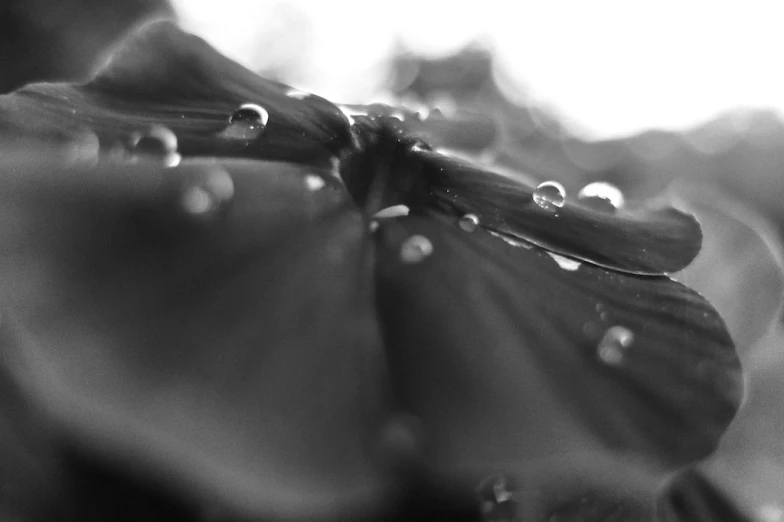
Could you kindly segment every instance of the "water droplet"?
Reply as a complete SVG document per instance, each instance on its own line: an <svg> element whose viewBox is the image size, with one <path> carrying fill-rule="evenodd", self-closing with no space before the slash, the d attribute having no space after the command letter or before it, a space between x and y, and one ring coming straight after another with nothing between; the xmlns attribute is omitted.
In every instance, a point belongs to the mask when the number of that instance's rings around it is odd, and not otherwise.
<svg viewBox="0 0 784 522"><path fill-rule="evenodd" d="M379 222L375 220L373 220L369 223L369 227L368 227L370 232L375 232L379 227Z"/></svg>
<svg viewBox="0 0 784 522"><path fill-rule="evenodd" d="M301 100L305 99L311 95L306 92L292 88L287 90L285 94L289 98Z"/></svg>
<svg viewBox="0 0 784 522"><path fill-rule="evenodd" d="M632 331L627 328L620 326L613 326L606 331L599 343L597 351L600 359L607 364L616 365L621 363L624 357L624 353L632 344L634 340L634 335Z"/></svg>
<svg viewBox="0 0 784 522"><path fill-rule="evenodd" d="M581 266L581 262L566 257L558 254L553 253L548 251L547 253L552 259L556 261L560 268L567 271L576 271Z"/></svg>
<svg viewBox="0 0 784 522"><path fill-rule="evenodd" d="M210 216L216 213L219 209L233 198L235 189L233 181L229 173L221 169L216 169L206 173L196 182L186 188L183 192L180 201L183 210L187 213L196 216Z"/></svg>
<svg viewBox="0 0 784 522"><path fill-rule="evenodd" d="M475 214L467 214L458 219L458 226L463 230L467 232L474 232L479 224L479 217Z"/></svg>
<svg viewBox="0 0 784 522"><path fill-rule="evenodd" d="M325 186L325 181L321 177L314 175L310 174L305 176L304 180L306 188L311 191L315 191L319 190Z"/></svg>
<svg viewBox="0 0 784 522"><path fill-rule="evenodd" d="M433 246L429 239L420 235L413 235L403 242L400 252L401 261L408 264L418 263L422 261L427 257L433 253Z"/></svg>
<svg viewBox="0 0 784 522"><path fill-rule="evenodd" d="M156 157L160 157L165 167L173 167L179 164L181 157L177 152L178 142L176 135L167 127L160 125L153 125L144 133L136 133L132 134L130 142L130 147L132 154L131 161L137 161L139 156Z"/></svg>
<svg viewBox="0 0 784 522"><path fill-rule="evenodd" d="M532 198L536 205L545 210L552 211L562 207L565 201L566 193L565 189L561 183L554 181L547 181L538 185L533 194Z"/></svg>
<svg viewBox="0 0 784 522"><path fill-rule="evenodd" d="M229 126L224 130L223 135L228 138L233 139L251 140L256 138L265 130L269 117L268 112L262 107L256 104L247 103L240 106L229 118Z"/></svg>
<svg viewBox="0 0 784 522"><path fill-rule="evenodd" d="M409 214L410 210L408 206L404 205L394 205L380 210L373 215L374 218L381 219L385 219L406 216Z"/></svg>
<svg viewBox="0 0 784 522"><path fill-rule="evenodd" d="M623 193L616 187L610 183L602 182L594 182L587 185L580 190L577 197L582 203L590 206L594 206L601 210L612 210L622 208L625 204Z"/></svg>
<svg viewBox="0 0 784 522"><path fill-rule="evenodd" d="M502 475L496 475L483 480L480 484L478 490L478 494L482 515L482 520L486 522L511 522L517 519L518 504L515 500L513 491L511 490L508 479Z"/></svg>

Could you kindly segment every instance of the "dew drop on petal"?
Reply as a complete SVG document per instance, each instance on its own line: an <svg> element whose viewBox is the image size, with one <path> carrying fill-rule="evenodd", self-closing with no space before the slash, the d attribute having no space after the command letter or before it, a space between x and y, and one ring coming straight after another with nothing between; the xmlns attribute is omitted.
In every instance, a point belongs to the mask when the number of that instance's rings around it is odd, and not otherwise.
<svg viewBox="0 0 784 522"><path fill-rule="evenodd" d="M565 189L561 183L554 181L547 181L538 185L533 193L532 198L535 204L541 208L548 211L555 211L563 206L566 195Z"/></svg>
<svg viewBox="0 0 784 522"><path fill-rule="evenodd" d="M167 167L174 167L180 163L181 157L177 152L178 146L178 141L176 135L168 128L162 125L153 125L144 133L135 133L131 136L130 145L130 151L132 154L132 160L136 160L141 156L160 158L161 162Z"/></svg>
<svg viewBox="0 0 784 522"><path fill-rule="evenodd" d="M581 262L558 254L553 253L548 251L547 254L558 264L561 269L568 271L576 271L581 266Z"/></svg>
<svg viewBox="0 0 784 522"><path fill-rule="evenodd" d="M433 245L429 239L420 235L413 235L404 241L401 247L400 254L401 260L405 263L410 264L419 263L433 253Z"/></svg>
<svg viewBox="0 0 784 522"><path fill-rule="evenodd" d="M310 175L305 176L304 182L307 189L311 191L315 191L319 190L325 186L325 181L320 177L316 175L308 174Z"/></svg>
<svg viewBox="0 0 784 522"><path fill-rule="evenodd" d="M404 205L394 205L380 210L373 215L374 218L379 219L385 219L406 216L409 214L410 210L408 206Z"/></svg>
<svg viewBox="0 0 784 522"><path fill-rule="evenodd" d="M470 233L475 231L479 224L479 217L475 214L467 214L458 219L458 226L463 230Z"/></svg>
<svg viewBox="0 0 784 522"><path fill-rule="evenodd" d="M596 206L602 209L614 210L623 207L625 202L623 193L615 186L606 182L594 182L587 185L580 190L577 197L582 203L592 206Z"/></svg>
<svg viewBox="0 0 784 522"><path fill-rule="evenodd" d="M269 117L268 113L264 108L259 105L251 103L245 103L233 112L229 119L229 125L224 132L224 136L229 138L249 140L254 139L260 135L266 127Z"/></svg>
<svg viewBox="0 0 784 522"><path fill-rule="evenodd" d="M632 344L634 340L634 335L632 331L627 328L620 326L613 326L606 331L599 343L597 350L598 357L604 362L611 365L616 365L621 363L624 357L624 353Z"/></svg>
<svg viewBox="0 0 784 522"><path fill-rule="evenodd" d="M517 520L517 503L513 492L506 477L502 475L497 475L484 479L480 484L478 490L478 494L482 518L486 522L512 522Z"/></svg>

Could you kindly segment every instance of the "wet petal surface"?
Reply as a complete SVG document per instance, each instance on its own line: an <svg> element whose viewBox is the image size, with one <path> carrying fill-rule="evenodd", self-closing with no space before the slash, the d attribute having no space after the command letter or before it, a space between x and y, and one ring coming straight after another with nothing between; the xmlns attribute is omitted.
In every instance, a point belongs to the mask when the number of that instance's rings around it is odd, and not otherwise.
<svg viewBox="0 0 784 522"><path fill-rule="evenodd" d="M108 150L115 145L127 146L132 132L144 132L153 124L165 125L178 136L182 155L251 157L300 162L325 162L351 143L348 121L336 106L317 96L301 98L287 96L288 87L262 78L221 55L201 39L183 32L171 23L161 22L148 26L124 43L96 78L83 85L65 84L33 84L8 95L0 96L0 135L69 139L88 128L99 136L102 148ZM246 102L256 104L268 112L268 122L263 132L250 134L232 131L230 124L231 115Z"/></svg>
<svg viewBox="0 0 784 522"><path fill-rule="evenodd" d="M283 164L235 161L186 163L172 170L153 165L64 170L56 161L35 161L25 154L20 161L5 159L0 185L2 208L0 276L4 306L23 334L17 345L2 345L3 356L37 402L55 417L57 426L88 451L111 458L130 469L184 488L183 494L214 497L248 513L329 517L378 501L386 480L376 449L383 419L386 374L374 313L371 246L366 240L366 221L347 203L345 191L328 175ZM193 213L181 198L194 186L204 187L216 170L232 176L234 195L216 214ZM315 191L306 183L307 176L323 176L324 186Z"/></svg>
<svg viewBox="0 0 784 522"><path fill-rule="evenodd" d="M667 206L617 209L613 212L605 212L568 197L558 205L548 206L537 204L535 188L509 176L478 168L461 159L449 157L430 151L422 150L415 153L422 158L427 184L427 195L422 197L430 204L447 212L459 214L475 213L486 228L533 242L549 250L585 260L604 267L639 274L659 274L677 271L689 264L699 251L702 237L699 225L692 216Z"/></svg>
<svg viewBox="0 0 784 522"><path fill-rule="evenodd" d="M575 491L593 483L617 490L634 490L635 465L653 476L710 454L734 414L742 396L741 370L728 334L716 312L700 296L668 278L641 277L605 270L584 262L575 270L564 269L543 249L513 245L480 229L468 233L446 218L406 217L381 223L377 235L379 247L378 300L395 385L405 407L423 420L432 471L446 480L471 481L501 470L513 473L533 493L570 483ZM414 235L429 239L433 252L420 263L407 263L400 256L401 246ZM658 478L639 485L650 494Z"/></svg>

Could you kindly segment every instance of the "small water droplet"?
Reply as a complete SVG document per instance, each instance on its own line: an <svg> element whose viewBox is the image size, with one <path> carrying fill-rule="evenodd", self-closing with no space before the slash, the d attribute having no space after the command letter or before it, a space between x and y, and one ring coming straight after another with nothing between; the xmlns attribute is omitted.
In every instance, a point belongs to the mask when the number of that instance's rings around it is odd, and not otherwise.
<svg viewBox="0 0 784 522"><path fill-rule="evenodd" d="M325 181L321 177L314 175L310 174L305 176L304 180L306 188L311 191L315 191L319 190L325 186Z"/></svg>
<svg viewBox="0 0 784 522"><path fill-rule="evenodd" d="M373 215L374 218L379 219L386 219L405 216L409 214L410 210L408 206L404 205L394 205L380 210Z"/></svg>
<svg viewBox="0 0 784 522"><path fill-rule="evenodd" d="M295 99L301 100L305 99L311 95L306 92L297 89L291 88L286 91L285 95L290 98Z"/></svg>
<svg viewBox="0 0 784 522"><path fill-rule="evenodd" d="M463 230L470 233L475 231L479 224L479 217L475 214L467 214L458 219L458 226Z"/></svg>
<svg viewBox="0 0 784 522"><path fill-rule="evenodd" d="M233 112L229 119L229 125L223 132L224 136L231 139L251 140L257 138L265 129L268 123L269 115L267 111L259 105L251 103L245 103Z"/></svg>
<svg viewBox="0 0 784 522"><path fill-rule="evenodd" d="M548 211L555 211L563 206L566 195L565 189L561 183L554 181L547 181L538 185L533 193L532 198L535 204L541 208Z"/></svg>
<svg viewBox="0 0 784 522"><path fill-rule="evenodd" d="M130 147L132 154L130 160L136 162L140 156L155 157L160 158L164 166L168 167L172 167L176 166L180 163L181 157L177 152L178 146L178 141L176 135L167 127L160 125L153 125L144 133L139 132L132 134L130 142Z"/></svg>
<svg viewBox="0 0 784 522"><path fill-rule="evenodd" d="M616 365L621 363L624 357L624 353L632 344L634 340L634 335L632 331L622 326L613 326L607 330L598 345L597 352L600 359L607 364Z"/></svg>
<svg viewBox="0 0 784 522"><path fill-rule="evenodd" d="M601 210L614 210L623 207L625 202L623 194L619 189L610 183L602 182L593 182L583 187L578 193L577 198L584 204L596 207Z"/></svg>
<svg viewBox="0 0 784 522"><path fill-rule="evenodd" d="M411 264L418 263L422 261L427 257L433 253L433 246L429 239L420 235L413 235L404 241L401 247L400 254L401 259L404 263Z"/></svg>
<svg viewBox="0 0 784 522"><path fill-rule="evenodd" d="M558 254L553 253L548 251L547 253L552 259L556 261L560 268L567 271L576 271L581 266L581 262Z"/></svg>
<svg viewBox="0 0 784 522"><path fill-rule="evenodd" d="M375 232L379 227L379 222L375 220L372 220L369 224L369 226L368 227L370 232Z"/></svg>
<svg viewBox="0 0 784 522"><path fill-rule="evenodd" d="M483 480L480 484L478 490L478 494L481 510L482 520L486 522L512 522L517 519L518 504L515 500L515 495L510 486L508 479L502 475L496 475Z"/></svg>

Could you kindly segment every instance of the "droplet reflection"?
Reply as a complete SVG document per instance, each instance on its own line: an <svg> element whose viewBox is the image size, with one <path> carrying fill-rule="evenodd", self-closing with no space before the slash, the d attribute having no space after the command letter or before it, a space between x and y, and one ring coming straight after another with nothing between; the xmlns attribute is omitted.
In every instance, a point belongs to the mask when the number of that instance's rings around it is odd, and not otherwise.
<svg viewBox="0 0 784 522"><path fill-rule="evenodd" d="M532 198L535 204L541 208L548 211L554 211L563 206L566 195L565 189L561 183L554 181L547 181L538 185L533 193Z"/></svg>

